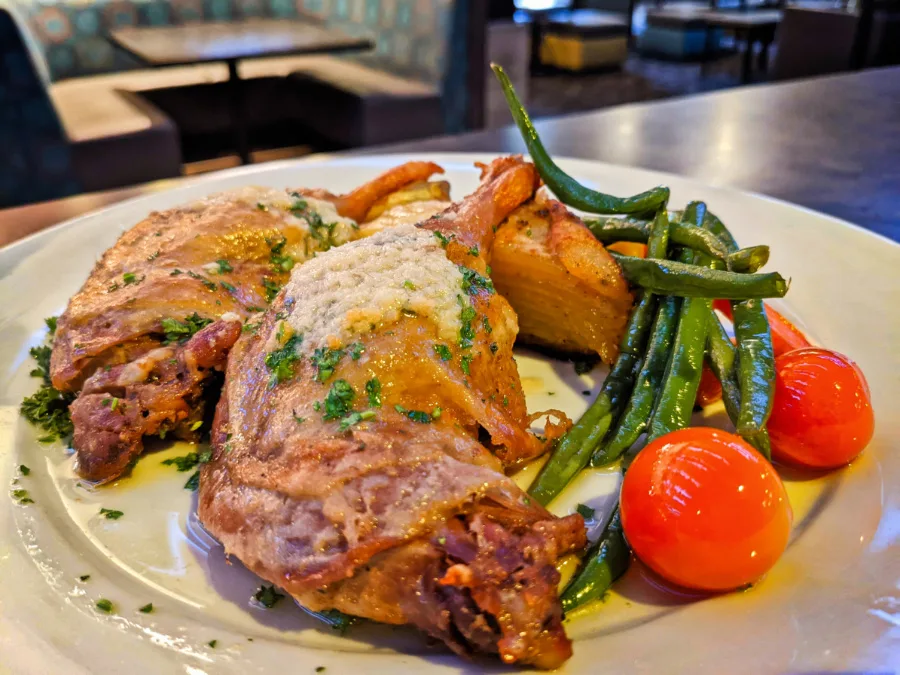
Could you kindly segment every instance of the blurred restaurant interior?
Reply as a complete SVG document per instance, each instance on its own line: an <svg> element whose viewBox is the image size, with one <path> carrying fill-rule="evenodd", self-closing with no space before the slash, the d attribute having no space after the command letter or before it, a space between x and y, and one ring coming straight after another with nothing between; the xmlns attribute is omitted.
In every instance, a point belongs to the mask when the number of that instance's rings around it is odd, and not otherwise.
<svg viewBox="0 0 900 675"><path fill-rule="evenodd" d="M900 64L900 4L895 0L719 0L709 2L621 0L0 0L0 209L214 171L245 164L397 143L506 126L511 122L502 94L488 68L491 60L503 64L533 115L541 118L734 88Z"/></svg>

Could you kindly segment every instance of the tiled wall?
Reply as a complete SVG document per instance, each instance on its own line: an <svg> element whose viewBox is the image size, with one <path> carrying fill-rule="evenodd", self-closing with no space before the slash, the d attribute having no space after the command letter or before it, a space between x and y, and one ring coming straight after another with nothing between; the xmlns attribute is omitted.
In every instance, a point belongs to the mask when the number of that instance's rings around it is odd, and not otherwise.
<svg viewBox="0 0 900 675"><path fill-rule="evenodd" d="M159 25L239 20L248 17L274 17L289 20L308 15L353 35L370 35L377 41L372 53L345 56L396 74L438 84L444 76L449 46L453 0L58 0L12 0L18 13L26 20L47 64L51 80L56 80L141 67L135 60L115 49L104 35L112 27L138 25Z"/></svg>

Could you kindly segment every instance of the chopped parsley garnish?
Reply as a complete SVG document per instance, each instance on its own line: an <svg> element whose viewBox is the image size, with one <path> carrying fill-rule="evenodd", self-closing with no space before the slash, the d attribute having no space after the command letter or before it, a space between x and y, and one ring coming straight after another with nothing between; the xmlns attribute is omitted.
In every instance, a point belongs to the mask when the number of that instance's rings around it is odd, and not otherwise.
<svg viewBox="0 0 900 675"><path fill-rule="evenodd" d="M461 265L458 267L463 276L462 290L471 295L475 295L480 290L485 290L490 293L494 293L494 287L492 281L488 278L483 276L476 271Z"/></svg>
<svg viewBox="0 0 900 675"><path fill-rule="evenodd" d="M137 284L141 282L145 279L145 276L137 277L137 275L131 272L123 274L123 281L124 285L132 285Z"/></svg>
<svg viewBox="0 0 900 675"><path fill-rule="evenodd" d="M201 317L196 311L192 315L188 316L182 321L172 318L167 318L162 320L162 329L166 338L164 344L170 345L176 343L183 344L191 337L203 328L212 323L211 319Z"/></svg>
<svg viewBox="0 0 900 675"><path fill-rule="evenodd" d="M183 274L183 271L177 268L170 273L170 276L177 276Z"/></svg>
<svg viewBox="0 0 900 675"><path fill-rule="evenodd" d="M283 347L267 354L264 363L271 372L268 386L273 387L290 378L294 375L294 369L295 365L301 358L300 354L297 352L297 348L303 340L301 335L296 334L289 338Z"/></svg>
<svg viewBox="0 0 900 675"><path fill-rule="evenodd" d="M475 335L475 331L472 324L477 315L475 308L471 306L466 306L462 308L460 315L461 326L459 334L459 347L466 350L472 346Z"/></svg>
<svg viewBox="0 0 900 675"><path fill-rule="evenodd" d="M54 317L48 317L44 319L46 325L49 331L50 336L54 335L57 327L58 317L52 316Z"/></svg>
<svg viewBox="0 0 900 675"><path fill-rule="evenodd" d="M219 259L215 261L218 266L218 270L219 274L222 274L233 271L233 268L229 261L225 259Z"/></svg>
<svg viewBox="0 0 900 675"><path fill-rule="evenodd" d="M151 613L155 610L152 603L148 603L138 609L139 612L147 614Z"/></svg>
<svg viewBox="0 0 900 675"><path fill-rule="evenodd" d="M480 254L479 247L476 245L467 250L467 253L471 256L476 257Z"/></svg>
<svg viewBox="0 0 900 675"><path fill-rule="evenodd" d="M184 489L192 491L196 491L199 487L200 474L199 469L188 479L184 485Z"/></svg>
<svg viewBox="0 0 900 675"><path fill-rule="evenodd" d="M492 334L492 327L486 314L482 319L482 324L484 331L488 334Z"/></svg>
<svg viewBox="0 0 900 675"><path fill-rule="evenodd" d="M452 358L452 354L450 350L446 345L442 344L435 344L433 348L436 354L440 357L441 361L448 361Z"/></svg>
<svg viewBox="0 0 900 675"><path fill-rule="evenodd" d="M594 518L595 513L595 509L591 507L584 504L578 504L576 507L576 512L581 515L584 519L589 520Z"/></svg>
<svg viewBox="0 0 900 675"><path fill-rule="evenodd" d="M235 286L229 283L220 280L219 284L221 288L231 293L233 293L237 290Z"/></svg>
<svg viewBox="0 0 900 675"><path fill-rule="evenodd" d="M361 422L367 420L374 418L377 414L373 411L369 410L367 411L355 411L341 419L339 427L342 432Z"/></svg>
<svg viewBox="0 0 900 675"><path fill-rule="evenodd" d="M351 385L346 380L340 379L333 383L324 401L324 411L323 420L329 420L340 419L346 415L351 411L353 399L355 398L355 393Z"/></svg>
<svg viewBox="0 0 900 675"><path fill-rule="evenodd" d="M294 419L297 424L301 424L306 421L306 418L298 416L295 411L292 414Z"/></svg>
<svg viewBox="0 0 900 675"><path fill-rule="evenodd" d="M294 267L295 263L294 259L289 255L284 254L284 249L287 243L287 238L282 235L281 239L278 242L266 240L270 247L270 262L273 266L276 272L288 272Z"/></svg>
<svg viewBox="0 0 900 675"><path fill-rule="evenodd" d="M454 237L452 234L449 238L442 233L438 231L433 231L434 236L437 238L443 248L446 248L447 246Z"/></svg>
<svg viewBox="0 0 900 675"><path fill-rule="evenodd" d="M365 389L370 407L381 407L382 403L381 392L381 384L378 378L372 378L366 382Z"/></svg>
<svg viewBox="0 0 900 675"><path fill-rule="evenodd" d="M191 452L185 455L167 459L161 462L163 465L170 466L175 466L178 472L187 472L194 468L201 462L200 455L195 452Z"/></svg>
<svg viewBox="0 0 900 675"><path fill-rule="evenodd" d="M426 424L432 422L432 415L423 411L409 410L398 404L394 406L395 410L399 413L418 423Z"/></svg>
<svg viewBox="0 0 900 675"><path fill-rule="evenodd" d="M157 249L157 251L147 256L147 261L152 261L154 260L160 255L161 251Z"/></svg>
<svg viewBox="0 0 900 675"><path fill-rule="evenodd" d="M365 351L365 346L359 342L355 342L348 346L350 356L352 360L357 361Z"/></svg>
<svg viewBox="0 0 900 675"><path fill-rule="evenodd" d="M215 649L218 643L218 642L215 638L207 643L209 647Z"/></svg>
<svg viewBox="0 0 900 675"><path fill-rule="evenodd" d="M97 609L105 613L111 613L114 608L113 603L107 599L102 598L97 601L95 605Z"/></svg>
<svg viewBox="0 0 900 675"><path fill-rule="evenodd" d="M263 203L261 202L257 202L256 207L258 210L263 211L268 211L268 207Z"/></svg>
<svg viewBox="0 0 900 675"><path fill-rule="evenodd" d="M436 420L440 418L442 414L442 409L438 406L436 406L433 410L431 414L431 416L432 420Z"/></svg>
<svg viewBox="0 0 900 675"><path fill-rule="evenodd" d="M470 366L472 358L472 355L463 355L461 358L461 369L466 375L470 375Z"/></svg>
<svg viewBox="0 0 900 675"><path fill-rule="evenodd" d="M69 437L73 432L73 427L69 413L69 406L75 398L74 394L60 392L52 386L49 373L51 352L51 346L45 345L31 348L29 353L37 363L37 367L29 372L31 376L41 378L43 383L33 395L25 398L20 407L20 412L29 422L42 429L46 433L37 440L41 442L51 442ZM51 334L56 331L57 317L48 317L45 322Z"/></svg>
<svg viewBox="0 0 900 675"><path fill-rule="evenodd" d="M318 347L310 358L317 371L316 379L320 382L325 382L332 376L336 367L345 354L344 349L329 349L325 347Z"/></svg>
<svg viewBox="0 0 900 675"><path fill-rule="evenodd" d="M314 210L309 208L308 202L301 197L298 193L291 193L295 200L290 207L290 211L294 216L304 218L309 226L310 235L319 243L322 250L327 250L339 243L334 240L334 231L338 224L337 222L325 223L319 213Z"/></svg>
<svg viewBox="0 0 900 675"><path fill-rule="evenodd" d="M242 333L248 333L255 334L259 328L259 323L254 323L246 322L242 327Z"/></svg>
<svg viewBox="0 0 900 675"><path fill-rule="evenodd" d="M271 303L277 295L281 288L280 284L273 280L267 277L263 277L262 284L264 289L266 301Z"/></svg>
<svg viewBox="0 0 900 675"><path fill-rule="evenodd" d="M206 288L211 291L219 290L217 284L199 274L192 271L188 271L187 275L194 279L201 281Z"/></svg>
<svg viewBox="0 0 900 675"><path fill-rule="evenodd" d="M81 582L86 582L91 578L91 574L86 574L78 577Z"/></svg>
<svg viewBox="0 0 900 675"><path fill-rule="evenodd" d="M27 490L23 489L16 489L12 491L12 496L20 505L33 504L34 500L30 496Z"/></svg>
<svg viewBox="0 0 900 675"><path fill-rule="evenodd" d="M20 465L18 468L20 473L24 476L28 476L31 472L30 468L25 465Z"/></svg>
<svg viewBox="0 0 900 675"><path fill-rule="evenodd" d="M112 509L101 508L98 514L105 516L106 519L111 520L117 520L125 514L121 511Z"/></svg>
<svg viewBox="0 0 900 675"><path fill-rule="evenodd" d="M276 591L274 586L263 584L257 592L254 597L257 601L266 608L269 609L273 608L280 600L284 598L284 595Z"/></svg>
<svg viewBox="0 0 900 675"><path fill-rule="evenodd" d="M403 286L407 289L411 291L415 291L416 290L416 286L410 280L406 280L403 282Z"/></svg>

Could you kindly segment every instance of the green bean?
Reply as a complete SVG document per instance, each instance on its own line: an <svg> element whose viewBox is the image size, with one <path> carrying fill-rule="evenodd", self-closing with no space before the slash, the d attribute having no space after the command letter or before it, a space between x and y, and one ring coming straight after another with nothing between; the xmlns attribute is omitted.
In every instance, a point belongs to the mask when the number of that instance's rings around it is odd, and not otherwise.
<svg viewBox="0 0 900 675"><path fill-rule="evenodd" d="M767 264L769 257L769 247L764 245L759 245L741 249L729 254L726 260L727 268L732 271L744 273L755 273Z"/></svg>
<svg viewBox="0 0 900 675"><path fill-rule="evenodd" d="M717 236L725 245L729 252L733 252L738 250L738 246L736 241L730 232L721 220L711 212L707 211L704 216L703 226Z"/></svg>
<svg viewBox="0 0 900 675"><path fill-rule="evenodd" d="M767 440L766 424L772 410L775 376L774 353L769 324L761 300L754 299L733 303L733 319L738 352L737 371L741 394L741 409L736 425L737 432L762 451L768 459L771 454Z"/></svg>
<svg viewBox="0 0 900 675"><path fill-rule="evenodd" d="M594 454L591 461L592 466L601 466L614 461L637 441L640 435L646 430L666 368L678 317L681 300L674 296L666 296L660 299L658 312L652 329L650 341L634 386L633 392L613 434Z"/></svg>
<svg viewBox="0 0 900 675"><path fill-rule="evenodd" d="M738 299L776 297L783 297L788 289L788 283L779 273L744 274L700 267L675 261L662 261L625 256L611 252L629 282L654 293L687 297Z"/></svg>
<svg viewBox="0 0 900 675"><path fill-rule="evenodd" d="M564 590L560 598L564 612L568 612L582 605L602 597L611 584L626 571L630 562L630 550L623 535L618 507L617 505L599 540L590 548L585 557L585 561L576 575Z"/></svg>
<svg viewBox="0 0 900 675"><path fill-rule="evenodd" d="M674 342L653 413L648 428L648 439L651 440L671 431L683 428L689 425L701 376L708 329L708 314L711 310L711 298L688 297L684 299L681 305ZM685 251L681 259L685 262L695 258L699 263L709 264L709 259L704 256Z"/></svg>
<svg viewBox="0 0 900 675"><path fill-rule="evenodd" d="M771 454L768 435L765 426L770 415L774 393L774 353L770 329L763 302L758 299L747 299L732 303L734 328L737 345L736 373L741 395L740 413L735 423L738 433L756 447L768 459ZM725 242L732 253L737 251L738 244L722 221L709 212L704 224Z"/></svg>
<svg viewBox="0 0 900 675"><path fill-rule="evenodd" d="M574 426L560 439L547 462L542 468L529 490L529 494L545 506L587 465L592 454L599 445L614 419L624 405L630 391L649 328L656 308L656 300L652 294L646 292L636 304L632 311L620 344L620 352L596 399Z"/></svg>
<svg viewBox="0 0 900 675"><path fill-rule="evenodd" d="M740 391L734 371L734 365L736 358L736 349L729 338L718 317L714 312L710 311L708 317L709 324L708 328L707 359L713 372L721 384L723 392L723 401L730 419L736 426L740 409Z"/></svg>
<svg viewBox="0 0 900 675"><path fill-rule="evenodd" d="M660 186L631 197L621 198L592 190L580 184L555 164L544 147L527 112L516 94L512 84L503 69L497 64L490 65L499 80L513 118L517 125L537 170L544 182L561 201L568 205L591 213L606 214L628 214L653 212L667 203L670 193L669 188Z"/></svg>
<svg viewBox="0 0 900 675"><path fill-rule="evenodd" d="M618 241L647 242L650 229L650 222L631 218L610 218L603 219L586 219L585 224L599 241L606 244ZM698 250L716 258L726 260L728 253L723 242L706 230L671 219L670 215L669 236L671 243Z"/></svg>

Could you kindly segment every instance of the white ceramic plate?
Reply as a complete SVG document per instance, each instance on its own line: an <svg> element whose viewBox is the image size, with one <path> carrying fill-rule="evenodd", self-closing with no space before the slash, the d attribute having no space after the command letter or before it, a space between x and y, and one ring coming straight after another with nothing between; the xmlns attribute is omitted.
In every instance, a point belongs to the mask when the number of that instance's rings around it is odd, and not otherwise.
<svg viewBox="0 0 900 675"><path fill-rule="evenodd" d="M100 489L87 489L73 475L65 447L36 443L37 433L16 414L20 400L35 389L28 349L44 340L43 317L58 314L86 277L98 255L146 214L238 185L319 186L341 193L411 156L388 156L270 164L220 173L181 188L135 200L62 224L0 251L0 482L9 489L27 488L36 503L24 507L0 498L0 669L18 673L142 672L203 674L272 672L391 673L485 672L507 670L491 661L466 662L427 647L422 637L409 630L365 625L340 638L286 601L267 611L250 601L260 582L237 562L226 564L220 547L199 528L183 475L160 461L185 452L186 447L166 447L141 459L132 477ZM670 185L674 207L701 198L729 225L742 245L768 243L772 250L770 267L793 279L790 294L780 306L820 342L853 357L869 377L877 420L876 437L862 458L843 471L817 477L786 476L795 514L795 529L789 549L768 577L752 591L710 598L678 596L651 583L639 565L633 566L605 604L567 624L577 644L565 672L654 673L807 673L816 671L893 672L900 666L900 473L898 405L900 398L900 246L832 218L779 202L657 173L574 160L560 163L577 177L613 193L634 193L656 184ZM518 358L531 410L558 407L577 418L604 373L577 377L569 364L521 351ZM588 499L602 515L608 511L618 478L610 471L587 476L553 508L562 512ZM445 168L457 199L478 184L473 161L488 161L487 155L428 155ZM94 608L101 596L114 602L115 612L106 616ZM98 516L101 505L126 513L116 522ZM136 611L150 601L156 609L151 615ZM27 478L16 473L20 463L32 468Z"/></svg>

